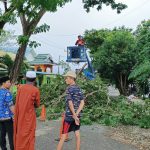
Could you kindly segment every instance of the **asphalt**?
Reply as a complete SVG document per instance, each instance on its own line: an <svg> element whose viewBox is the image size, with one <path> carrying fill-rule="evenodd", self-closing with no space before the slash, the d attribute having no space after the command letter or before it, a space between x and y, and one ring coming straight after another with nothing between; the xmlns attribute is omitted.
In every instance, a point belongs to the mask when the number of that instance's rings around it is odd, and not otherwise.
<svg viewBox="0 0 150 150"><path fill-rule="evenodd" d="M103 126L99 125L93 125L91 126L81 126L81 150L137 150L134 146L122 143L112 139L108 136L110 132L110 128L108 127ZM49 121L43 122L37 121L36 140L36 150L56 150L57 145L58 143L55 139L59 139L59 135L60 121ZM64 150L75 150L75 140L74 133L69 133L69 137L70 141L66 142L65 143L63 149Z"/></svg>

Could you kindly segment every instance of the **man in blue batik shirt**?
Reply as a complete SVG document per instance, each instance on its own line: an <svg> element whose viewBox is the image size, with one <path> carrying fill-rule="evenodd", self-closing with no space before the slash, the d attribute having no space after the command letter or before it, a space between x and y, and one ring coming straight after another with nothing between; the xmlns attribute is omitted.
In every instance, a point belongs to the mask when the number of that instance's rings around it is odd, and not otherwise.
<svg viewBox="0 0 150 150"><path fill-rule="evenodd" d="M12 117L13 119L14 108L13 99L12 95L9 90L11 86L10 80L8 76L4 77L1 77L0 80L0 87L1 85L0 92L0 146L2 150L7 150L6 145L6 134L8 134L9 143L10 147L10 150L14 150L13 141L13 122Z"/></svg>

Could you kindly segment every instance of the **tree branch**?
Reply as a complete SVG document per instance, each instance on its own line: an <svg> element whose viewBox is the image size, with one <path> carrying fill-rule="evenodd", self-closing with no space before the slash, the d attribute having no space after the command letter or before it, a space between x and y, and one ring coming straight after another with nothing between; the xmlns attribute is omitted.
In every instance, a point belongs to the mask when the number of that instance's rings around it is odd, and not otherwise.
<svg viewBox="0 0 150 150"><path fill-rule="evenodd" d="M27 23L25 16L25 14L23 12L21 15L20 13L20 18L23 29L23 34L26 35L27 29L28 24Z"/></svg>
<svg viewBox="0 0 150 150"><path fill-rule="evenodd" d="M12 4L9 6L9 8L6 8L6 6L4 6L5 7L5 11L4 14L1 17L3 17L6 16L8 13L13 12L15 10L15 7ZM2 19L2 20L0 21L0 30L2 30L4 28L4 26L6 23L9 22L8 20L6 21ZM5 2L4 2L5 3ZM5 5L5 4L4 5Z"/></svg>
<svg viewBox="0 0 150 150"><path fill-rule="evenodd" d="M60 101L61 103L62 97L63 99L66 95L65 91L62 95L57 98L55 98L52 104L54 106L56 106ZM93 91L93 92L86 94L85 98L83 99L86 100L87 98L87 97L91 96L96 93L100 91L98 89L97 91Z"/></svg>
<svg viewBox="0 0 150 150"><path fill-rule="evenodd" d="M85 96L84 100L86 100L86 98L100 91L98 90L96 91L92 91L94 92L89 93Z"/></svg>
<svg viewBox="0 0 150 150"><path fill-rule="evenodd" d="M5 13L7 10L7 1L4 0L3 3L4 3Z"/></svg>
<svg viewBox="0 0 150 150"><path fill-rule="evenodd" d="M38 17L33 19L29 24L28 27L30 30L29 29L29 34L30 36L33 32L32 28L33 29L36 27L40 20L46 12L46 10L45 9L41 9L38 13L37 17L38 15Z"/></svg>
<svg viewBox="0 0 150 150"><path fill-rule="evenodd" d="M78 73L77 76L77 77L81 74L83 70L87 65L87 63L85 63Z"/></svg>

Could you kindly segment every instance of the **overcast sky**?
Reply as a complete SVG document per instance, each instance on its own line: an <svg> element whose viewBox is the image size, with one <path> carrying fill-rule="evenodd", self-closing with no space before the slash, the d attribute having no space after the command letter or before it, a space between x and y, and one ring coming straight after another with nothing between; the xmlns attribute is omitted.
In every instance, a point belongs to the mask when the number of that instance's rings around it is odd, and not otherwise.
<svg viewBox="0 0 150 150"><path fill-rule="evenodd" d="M105 5L101 11L97 11L96 9L91 9L90 13L86 13L86 12L83 8L82 0L74 0L70 3L67 3L63 8L59 8L57 12L53 13L46 13L44 17L42 19L39 24L47 23L51 27L49 32L40 34L31 37L42 44L42 46L34 50L38 53L50 53L56 62L57 60L58 62L58 58L60 55L60 58L65 60L66 54L65 50L67 46L75 45L74 44L79 34L83 35L84 31L86 30L106 28L112 28L124 25L131 28L135 29L138 24L143 20L145 20L150 19L150 0L117 0L117 2L120 1L128 5L128 7L125 11L124 9L121 14L117 14L116 11L117 10L113 10L109 7L105 7ZM15 34L21 34L21 27L20 23L19 23L14 26L7 25L5 28L8 29L13 29L15 30Z"/></svg>

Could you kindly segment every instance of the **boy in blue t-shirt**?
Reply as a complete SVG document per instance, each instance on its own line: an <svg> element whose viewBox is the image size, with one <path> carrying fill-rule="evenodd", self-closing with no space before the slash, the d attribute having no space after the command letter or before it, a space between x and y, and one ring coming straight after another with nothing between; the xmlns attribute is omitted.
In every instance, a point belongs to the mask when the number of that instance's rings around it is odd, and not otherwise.
<svg viewBox="0 0 150 150"><path fill-rule="evenodd" d="M14 150L13 141L13 119L12 121L14 110L14 106L13 102L12 98L13 99L12 95L9 90L11 86L10 80L8 76L4 77L1 77L0 80L0 86L1 84L0 93L0 146L2 150L6 150L7 149L6 146L6 132L8 135L9 142L10 148L10 150Z"/></svg>
<svg viewBox="0 0 150 150"><path fill-rule="evenodd" d="M62 136L60 140L58 145L57 150L62 150L63 144L66 138L67 134L68 133L72 131L76 132L75 133L76 139L76 150L80 150L80 122L81 112L84 106L84 98L80 88L77 86L75 82L76 78L76 74L72 71L68 71L66 75L65 76L65 80L67 85L69 85L66 90L66 103L65 118L63 126Z"/></svg>

